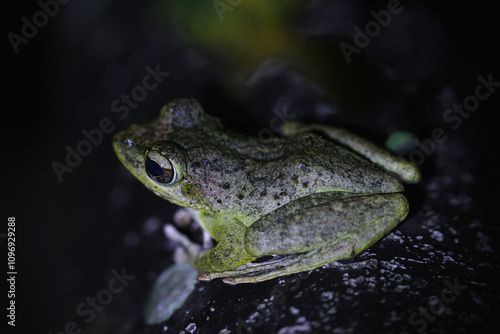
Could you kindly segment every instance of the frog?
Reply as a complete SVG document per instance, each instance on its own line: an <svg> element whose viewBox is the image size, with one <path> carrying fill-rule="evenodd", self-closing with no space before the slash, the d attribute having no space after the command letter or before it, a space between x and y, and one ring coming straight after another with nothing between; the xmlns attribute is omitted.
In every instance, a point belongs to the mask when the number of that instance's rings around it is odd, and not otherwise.
<svg viewBox="0 0 500 334"><path fill-rule="evenodd" d="M421 177L416 165L345 129L328 125L290 121L284 125L279 136L264 138L240 134L226 128L219 118L207 114L195 98L177 98L162 107L159 117L141 125L134 124L113 136L114 150L120 161L135 177L155 194L186 209L192 217L215 242L213 248L207 249L184 238L183 246L188 254L189 263L197 270L201 281L220 279L226 284L255 283L319 268L339 260L354 258L385 236L407 217L410 205L404 194L404 183L418 183Z"/></svg>

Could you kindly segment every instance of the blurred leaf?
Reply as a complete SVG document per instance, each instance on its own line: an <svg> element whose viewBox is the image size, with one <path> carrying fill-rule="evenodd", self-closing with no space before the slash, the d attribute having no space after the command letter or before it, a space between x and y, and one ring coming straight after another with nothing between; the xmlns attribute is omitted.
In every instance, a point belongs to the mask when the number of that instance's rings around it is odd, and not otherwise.
<svg viewBox="0 0 500 334"><path fill-rule="evenodd" d="M157 14L161 17L166 14L175 27L185 30L195 42L221 63L231 68L247 69L254 66L265 59L290 53L294 47L294 32L292 28L294 19L307 2L303 0L283 1L276 1L254 0L250 1L238 0L173 0L159 2L160 7Z"/></svg>

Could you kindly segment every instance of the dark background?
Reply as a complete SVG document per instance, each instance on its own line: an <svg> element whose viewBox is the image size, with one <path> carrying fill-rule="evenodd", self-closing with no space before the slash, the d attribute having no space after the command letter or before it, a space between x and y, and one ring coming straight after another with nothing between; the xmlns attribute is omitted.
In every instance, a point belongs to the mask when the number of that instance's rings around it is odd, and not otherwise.
<svg viewBox="0 0 500 334"><path fill-rule="evenodd" d="M3 128L2 207L4 227L8 216L16 216L16 327L7 333L59 333L73 320L84 333L154 333L169 332L216 333L220 332L299 333L317 332L400 333L491 332L499 309L498 222L498 91L491 94L456 130L442 117L446 110L474 93L480 76L499 82L498 21L493 6L485 2L401 2L405 8L348 64L338 46L343 41L353 44L354 28L373 20L369 13L387 8L387 1L296 1L284 26L261 25L262 13L243 1L220 20L212 6L196 1L188 11L174 1L72 1L59 7L59 12L15 53L7 37L8 32L20 33L23 15L29 18L41 8L37 1L9 4L3 12L5 68ZM184 306L165 324L149 327L142 324L142 313L152 281L171 263L174 246L163 237L161 225L172 220L176 207L152 195L122 167L111 148L112 133L155 117L163 104L178 96L197 97L209 113L219 117L232 129L252 136L269 127L278 111L286 110L300 120L344 125L381 145L390 134L404 129L424 142L437 127L443 129L447 139L424 157L422 183L406 187L411 206L410 218L386 238L352 261L344 261L323 269L258 284L230 287L219 281L199 284ZM67 144L74 149L83 138L82 130L96 129L103 118L110 118L115 127L60 183L50 164L65 161ZM123 121L111 110L111 102L141 84L147 66L171 73ZM90 321L76 313L77 306L108 286L114 269L136 277ZM449 290L449 283L461 286L453 296ZM225 45L218 36L231 33ZM293 36L286 44L276 36ZM263 12L274 13L271 4ZM401 153L408 157L413 148Z"/></svg>

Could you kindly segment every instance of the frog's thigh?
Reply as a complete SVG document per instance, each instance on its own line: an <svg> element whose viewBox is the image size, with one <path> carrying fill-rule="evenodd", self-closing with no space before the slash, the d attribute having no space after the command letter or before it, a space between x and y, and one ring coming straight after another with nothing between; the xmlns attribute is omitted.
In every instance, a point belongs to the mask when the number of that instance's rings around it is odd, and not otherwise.
<svg viewBox="0 0 500 334"><path fill-rule="evenodd" d="M394 193L352 197L341 199L336 199L298 211L295 209L288 213L283 213L287 209L268 214L251 226L247 231L245 237L246 252L258 257L267 255L301 253L336 245L341 249L344 244L350 249L345 249L345 254L337 254L336 259L353 256L367 248L385 235L407 216L408 208L408 202L402 194ZM289 203L290 207L294 207L293 203Z"/></svg>

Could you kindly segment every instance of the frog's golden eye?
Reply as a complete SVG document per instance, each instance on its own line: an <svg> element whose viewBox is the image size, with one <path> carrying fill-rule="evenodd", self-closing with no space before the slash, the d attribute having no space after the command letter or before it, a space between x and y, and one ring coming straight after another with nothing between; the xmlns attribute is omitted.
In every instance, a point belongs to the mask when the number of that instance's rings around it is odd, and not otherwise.
<svg viewBox="0 0 500 334"><path fill-rule="evenodd" d="M165 156L159 152L154 150L147 153L145 163L145 168L150 178L160 183L167 184L171 184L177 181L178 175L170 160Z"/></svg>

